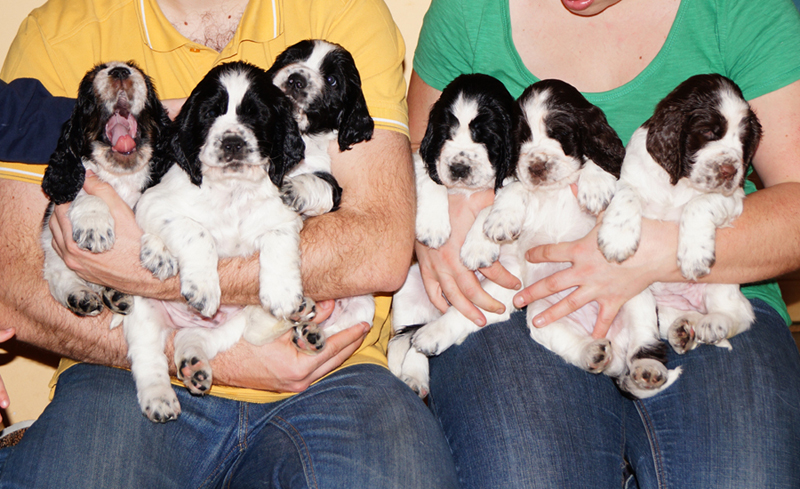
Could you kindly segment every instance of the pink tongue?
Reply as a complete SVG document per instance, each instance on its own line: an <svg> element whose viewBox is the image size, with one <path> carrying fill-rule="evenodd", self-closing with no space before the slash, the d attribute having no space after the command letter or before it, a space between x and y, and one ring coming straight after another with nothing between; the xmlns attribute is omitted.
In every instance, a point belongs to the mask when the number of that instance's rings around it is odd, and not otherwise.
<svg viewBox="0 0 800 489"><path fill-rule="evenodd" d="M126 134L119 137L116 144L115 144L112 149L120 153L130 153L136 146L134 139Z"/></svg>
<svg viewBox="0 0 800 489"><path fill-rule="evenodd" d="M131 134L135 133L136 129L136 122L133 117L123 118L117 112L109 121L106 127L107 135L111 142L113 150L122 153L129 153L136 148L136 144Z"/></svg>

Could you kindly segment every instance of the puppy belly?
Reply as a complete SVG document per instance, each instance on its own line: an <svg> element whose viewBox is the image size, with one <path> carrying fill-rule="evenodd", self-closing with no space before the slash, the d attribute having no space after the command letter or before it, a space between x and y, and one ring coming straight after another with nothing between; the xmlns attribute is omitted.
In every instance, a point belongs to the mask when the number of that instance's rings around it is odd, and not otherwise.
<svg viewBox="0 0 800 489"><path fill-rule="evenodd" d="M696 311L706 315L707 311L704 300L706 288L706 284L694 283L656 283L651 286L651 290L656 300L658 306L671 308L684 311Z"/></svg>
<svg viewBox="0 0 800 489"><path fill-rule="evenodd" d="M191 309L185 304L177 302L163 301L158 302L171 326L175 328L189 328L194 327L215 328L225 323L242 310L243 306L232 306L222 305L213 317L209 318L203 316Z"/></svg>

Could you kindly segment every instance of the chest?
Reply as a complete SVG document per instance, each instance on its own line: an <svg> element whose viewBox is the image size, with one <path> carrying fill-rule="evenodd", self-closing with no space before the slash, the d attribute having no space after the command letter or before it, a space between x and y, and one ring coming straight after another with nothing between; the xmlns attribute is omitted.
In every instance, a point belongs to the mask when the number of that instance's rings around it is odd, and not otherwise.
<svg viewBox="0 0 800 489"><path fill-rule="evenodd" d="M174 9L167 6L162 7L165 16L180 34L191 41L206 46L219 52L232 40L249 0L222 0L210 8L199 7L195 10L189 11L182 9Z"/></svg>
<svg viewBox="0 0 800 489"><path fill-rule="evenodd" d="M595 16L585 17L573 14L564 8L561 3L553 0L510 0L509 4L513 42L524 65L539 79L556 78L570 82L583 92L601 92L611 90L631 81L655 59L668 36L680 4L680 0L662 0L650 1L628 0L620 2Z"/></svg>

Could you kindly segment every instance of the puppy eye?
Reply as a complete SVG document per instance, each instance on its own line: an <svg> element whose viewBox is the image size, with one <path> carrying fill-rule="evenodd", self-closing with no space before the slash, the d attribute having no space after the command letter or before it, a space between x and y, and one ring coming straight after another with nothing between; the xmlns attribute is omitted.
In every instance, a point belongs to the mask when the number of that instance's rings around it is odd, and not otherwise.
<svg viewBox="0 0 800 489"><path fill-rule="evenodd" d="M337 85L337 81L335 77L331 76L327 76L326 78L326 82L327 82L329 86L334 87Z"/></svg>

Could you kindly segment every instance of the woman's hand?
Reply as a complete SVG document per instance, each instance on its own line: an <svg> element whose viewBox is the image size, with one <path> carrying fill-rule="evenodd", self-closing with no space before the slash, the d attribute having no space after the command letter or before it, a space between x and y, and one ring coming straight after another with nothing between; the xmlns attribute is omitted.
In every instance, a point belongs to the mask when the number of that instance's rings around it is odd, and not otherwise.
<svg viewBox="0 0 800 489"><path fill-rule="evenodd" d="M292 333L288 332L274 341L258 348L242 340L219 357L224 366L222 370L214 367L215 378L227 385L279 392L301 392L313 383L338 367L357 350L370 330L369 324L362 322L328 338L325 346L319 353L314 355L302 352L292 343ZM329 316L336 301L328 300L316 303L317 314L314 321L321 322Z"/></svg>
<svg viewBox="0 0 800 489"><path fill-rule="evenodd" d="M177 301L180 297L178 279L172 278L162 282L141 266L139 255L142 232L135 220L133 212L108 183L102 181L91 172L87 172L83 189L88 193L101 198L109 207L114 220L115 240L113 247L109 251L101 253L93 253L79 248L72 238L72 226L67 214L70 204L56 205L49 225L53 235L53 247L58 255L63 259L66 265L86 281L107 286L119 291L136 295Z"/></svg>
<svg viewBox="0 0 800 489"><path fill-rule="evenodd" d="M452 231L449 240L439 249L431 249L419 243L416 244L416 252L425 289L432 303L443 313L451 305L477 325L482 326L486 323L485 316L477 307L500 314L505 310L504 306L484 291L475 273L464 266L461 261L460 250L470 228L479 212L492 203L494 196L493 191L486 191L468 196L462 195L449 195L449 211ZM499 263L495 262L492 266L478 270L489 279L506 288L518 289L521 285L519 280L502 267Z"/></svg>
<svg viewBox="0 0 800 489"><path fill-rule="evenodd" d="M517 308L525 307L532 302L573 287L578 287L564 299L533 318L534 327L543 327L575 311L589 302L596 301L599 306L599 312L592 336L596 338L604 337L621 306L656 281L680 280L676 261L677 237L677 224L644 219L642 223L642 236L637 254L620 264L607 262L597 246L597 232L599 224L585 237L577 241L538 246L527 251L526 258L531 263L559 262L573 265L527 287L515 296L514 303Z"/></svg>

